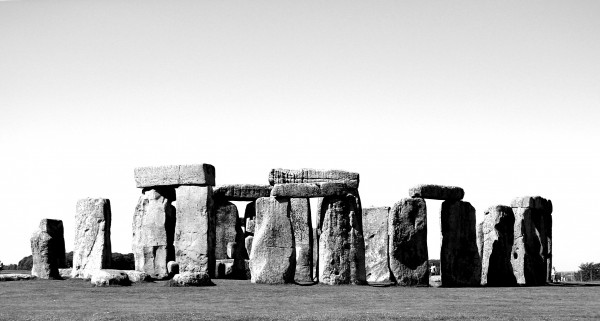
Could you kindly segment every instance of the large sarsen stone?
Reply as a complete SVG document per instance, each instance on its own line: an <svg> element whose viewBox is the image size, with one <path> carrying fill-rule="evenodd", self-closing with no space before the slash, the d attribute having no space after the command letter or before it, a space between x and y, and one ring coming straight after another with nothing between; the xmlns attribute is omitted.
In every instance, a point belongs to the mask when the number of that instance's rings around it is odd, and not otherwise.
<svg viewBox="0 0 600 321"><path fill-rule="evenodd" d="M371 283L390 282L390 272L388 262L388 223L389 207L377 207L373 208L363 208L363 228L365 243L365 261L367 282Z"/></svg>
<svg viewBox="0 0 600 321"><path fill-rule="evenodd" d="M63 224L61 220L46 219L42 219L38 229L31 238L31 244L33 265L31 274L36 277L46 279L52 278L61 279L59 269L66 266L65 252L64 233Z"/></svg>
<svg viewBox="0 0 600 321"><path fill-rule="evenodd" d="M76 212L75 246L73 253L73 265L72 276L75 278L90 278L93 273L101 269L105 269L110 268L111 260L111 242L110 238L111 218L110 200L99 198L100 199L87 198L77 201Z"/></svg>
<svg viewBox="0 0 600 321"><path fill-rule="evenodd" d="M511 207L501 205L497 205L489 208L485 211L480 232L482 270L481 279L481 284L489 286L511 286L516 285L516 281L511 264L512 245L514 240L514 226L515 218Z"/></svg>

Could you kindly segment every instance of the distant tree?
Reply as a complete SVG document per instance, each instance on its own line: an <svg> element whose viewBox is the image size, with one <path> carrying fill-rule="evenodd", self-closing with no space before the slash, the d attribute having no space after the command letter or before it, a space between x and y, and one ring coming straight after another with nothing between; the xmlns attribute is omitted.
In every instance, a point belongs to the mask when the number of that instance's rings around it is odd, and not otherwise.
<svg viewBox="0 0 600 321"><path fill-rule="evenodd" d="M0 270L1 272L4 268L4 266L1 260L0 263Z"/></svg>
<svg viewBox="0 0 600 321"><path fill-rule="evenodd" d="M17 270L17 264L7 264L9 265L5 265L4 268L6 270Z"/></svg>
<svg viewBox="0 0 600 321"><path fill-rule="evenodd" d="M134 270L135 268L135 262L133 253L124 254L118 253L112 253L111 262L111 268L115 269L126 270Z"/></svg>
<svg viewBox="0 0 600 321"><path fill-rule="evenodd" d="M579 270L576 274L576 278L577 280L586 282L591 281L596 281L600 280L600 263L599 263L587 262L589 263L584 263L580 264L579 269Z"/></svg>
<svg viewBox="0 0 600 321"><path fill-rule="evenodd" d="M18 262L17 269L20 270L31 270L33 265L33 260L31 255L25 257Z"/></svg>

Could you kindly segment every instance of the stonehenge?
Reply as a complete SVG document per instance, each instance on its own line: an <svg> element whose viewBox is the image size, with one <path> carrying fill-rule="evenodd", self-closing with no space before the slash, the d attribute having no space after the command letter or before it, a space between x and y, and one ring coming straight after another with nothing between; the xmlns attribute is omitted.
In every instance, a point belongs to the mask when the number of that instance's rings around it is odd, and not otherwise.
<svg viewBox="0 0 600 321"><path fill-rule="evenodd" d="M514 229L515 217L511 207L501 205L497 205L489 208L485 211L483 220L479 226L479 238L478 243L481 260L481 285L494 286L511 286L516 285L516 281L511 262L511 258L514 239Z"/></svg>
<svg viewBox="0 0 600 321"><path fill-rule="evenodd" d="M388 242L389 238L388 229L388 218L390 207L375 207L373 208L364 208L362 212L363 230L365 242L365 261L366 281L369 283L389 283L391 280L390 270L388 266L389 257L388 254Z"/></svg>
<svg viewBox="0 0 600 321"><path fill-rule="evenodd" d="M64 233L63 222L60 220L46 219L41 219L38 230L31 236L31 244L33 265L31 275L43 279L61 279L59 268L66 267Z"/></svg>
<svg viewBox="0 0 600 321"><path fill-rule="evenodd" d="M72 278L90 278L95 271L109 268L111 263L111 243L110 239L111 215L110 200L101 198L96 199L92 198L78 200L76 207L76 216L75 243L73 253L73 259Z"/></svg>

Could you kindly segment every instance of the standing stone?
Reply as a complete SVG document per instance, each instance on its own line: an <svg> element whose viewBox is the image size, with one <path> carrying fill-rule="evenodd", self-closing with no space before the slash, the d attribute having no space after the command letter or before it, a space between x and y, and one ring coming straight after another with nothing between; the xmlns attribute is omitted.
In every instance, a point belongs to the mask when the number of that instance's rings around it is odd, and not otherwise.
<svg viewBox="0 0 600 321"><path fill-rule="evenodd" d="M395 204L389 212L388 228L389 240L389 263L391 275L398 285L407 286L413 286L417 285L426 286L429 284L429 271L427 241L427 219L426 204L424 200L420 198L406 198Z"/></svg>
<svg viewBox="0 0 600 321"><path fill-rule="evenodd" d="M497 205L489 208L485 211L480 233L482 238L481 251L482 270L481 279L481 284L489 286L511 286L516 285L516 281L511 264L511 257L514 238L514 224L515 220L512 208L507 206Z"/></svg>
<svg viewBox="0 0 600 321"><path fill-rule="evenodd" d="M135 261L135 269L145 273L152 278L156 279L160 279L168 277L167 262L174 260L175 255L173 243L175 224L175 210L171 203L174 198L174 189L170 188L155 188L144 190L143 194L140 198L136 207L133 222L133 250Z"/></svg>
<svg viewBox="0 0 600 321"><path fill-rule="evenodd" d="M296 264L294 281L299 282L313 282L313 237L311 216L309 199L305 198L290 198L290 204L291 208L290 217L292 223L295 242L296 258Z"/></svg>
<svg viewBox="0 0 600 321"><path fill-rule="evenodd" d="M176 196L177 202L175 236L174 242L176 259L180 266L180 272L205 272L214 277L215 265L215 244L216 222L213 209L212 190L212 186L191 186L183 185L176 188Z"/></svg>
<svg viewBox="0 0 600 321"><path fill-rule="evenodd" d="M244 214L244 218L246 230L246 235L253 235L255 230L255 226L256 206L255 201L254 201L247 203Z"/></svg>
<svg viewBox="0 0 600 321"><path fill-rule="evenodd" d="M332 285L337 284L366 284L365 259L365 249L362 226L362 213L358 196L350 194L346 196L337 196L325 197L321 203L320 215L322 215L321 223L321 234L319 238L319 282Z"/></svg>
<svg viewBox="0 0 600 321"><path fill-rule="evenodd" d="M481 282L481 260L477 246L476 225L476 217L475 210L469 202L455 201L445 201L442 203L441 220L442 241L441 252L441 276L442 286L446 287L465 286L479 286Z"/></svg>
<svg viewBox="0 0 600 321"><path fill-rule="evenodd" d="M235 242L239 244L243 244L244 234L238 221L238 213L236 205L227 201L221 201L214 205L217 224L216 225L216 238L215 259L235 259L235 257L230 257L227 253L227 245L231 242ZM236 252L231 254L236 255Z"/></svg>
<svg viewBox="0 0 600 321"><path fill-rule="evenodd" d="M31 274L36 277L46 279L61 279L59 269L66 266L64 234L63 224L61 220L46 219L42 219L38 229L31 238L32 255L33 265Z"/></svg>
<svg viewBox="0 0 600 321"><path fill-rule="evenodd" d="M76 217L75 244L73 254L73 263L72 278L90 278L93 273L101 269L106 269L110 268L111 260L111 242L110 238L111 218L110 200L99 198L100 199L87 198L78 201L76 208Z"/></svg>
<svg viewBox="0 0 600 321"><path fill-rule="evenodd" d="M248 235L250 236L246 236L245 241L245 247L248 254L249 257L251 255L253 239L255 237L252 235Z"/></svg>
<svg viewBox="0 0 600 321"><path fill-rule="evenodd" d="M388 244L389 240L388 233L388 223L389 207L379 207L375 208L367 208L363 209L363 218L365 242L365 261L367 282L371 283L390 282L390 272L388 262Z"/></svg>
<svg viewBox="0 0 600 321"><path fill-rule="evenodd" d="M291 220L290 219L290 200L287 198L278 198L271 197L267 198L259 198L256 202L257 217L260 221L255 232L252 250L250 256L251 283L266 283L270 284L291 283L294 281L295 268L295 246Z"/></svg>

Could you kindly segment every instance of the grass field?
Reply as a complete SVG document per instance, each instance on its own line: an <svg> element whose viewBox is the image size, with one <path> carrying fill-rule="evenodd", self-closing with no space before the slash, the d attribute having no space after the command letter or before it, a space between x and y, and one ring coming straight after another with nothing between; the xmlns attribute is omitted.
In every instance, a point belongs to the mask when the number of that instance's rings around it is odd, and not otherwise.
<svg viewBox="0 0 600 321"><path fill-rule="evenodd" d="M0 320L180 320L199 319L244 320L258 319L279 320L387 320L395 319L432 320L565 320L600 319L600 285L566 284L540 287L496 288L423 288L348 286L255 285L247 281L225 280L214 280L217 286L197 288L173 288L164 286L164 282L146 283L125 287L96 288L84 280L73 279L61 281L45 280L0 282Z"/></svg>

